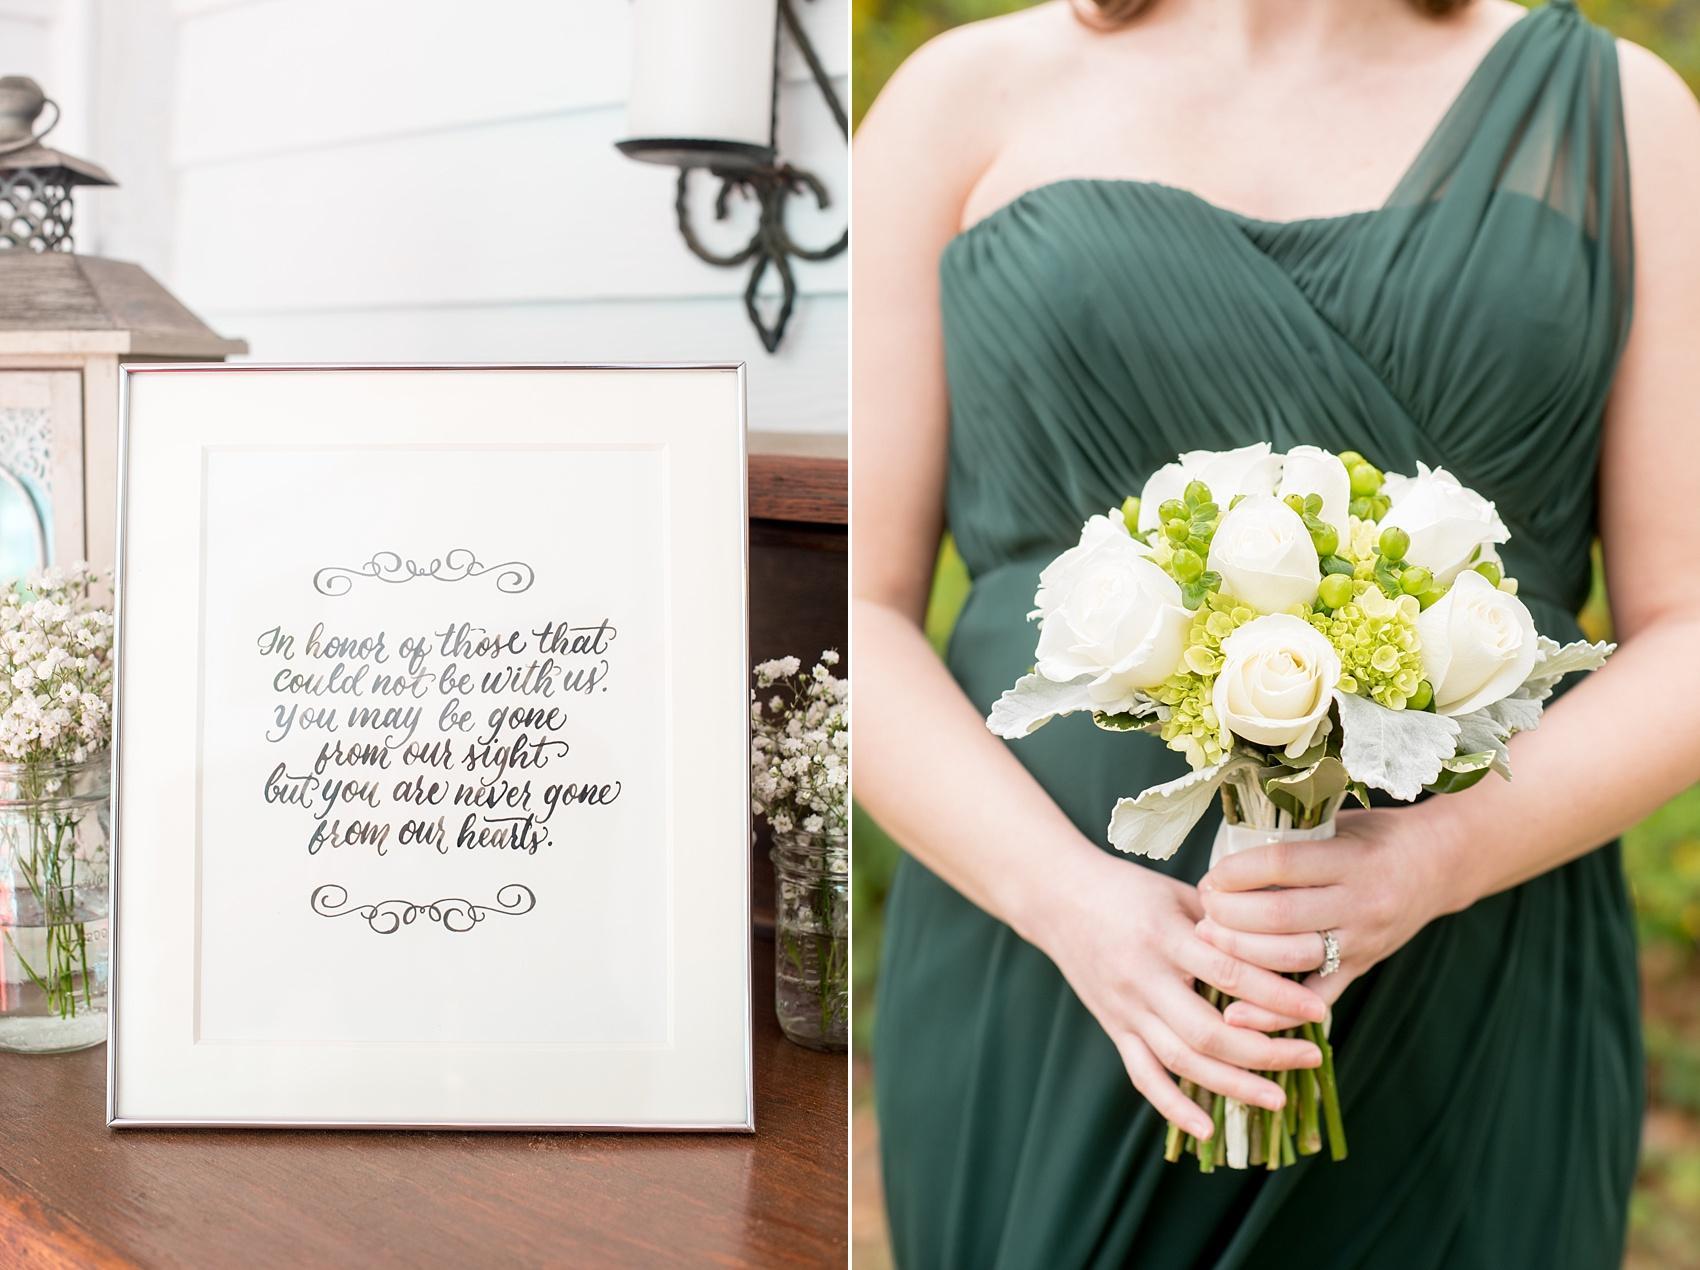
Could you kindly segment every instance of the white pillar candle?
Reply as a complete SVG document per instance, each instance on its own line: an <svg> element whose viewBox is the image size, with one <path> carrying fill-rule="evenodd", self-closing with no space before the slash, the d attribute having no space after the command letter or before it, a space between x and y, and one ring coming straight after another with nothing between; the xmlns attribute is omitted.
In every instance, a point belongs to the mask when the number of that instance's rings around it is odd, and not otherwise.
<svg viewBox="0 0 1700 1270"><path fill-rule="evenodd" d="M777 0L633 0L633 77L628 102L628 136L633 138L715 140L765 147L770 146Z"/></svg>

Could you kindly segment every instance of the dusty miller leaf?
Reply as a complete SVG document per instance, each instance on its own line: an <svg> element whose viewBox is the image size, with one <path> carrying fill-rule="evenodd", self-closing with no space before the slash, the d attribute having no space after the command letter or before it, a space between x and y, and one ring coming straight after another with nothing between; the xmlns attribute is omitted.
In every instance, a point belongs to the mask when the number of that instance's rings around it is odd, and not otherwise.
<svg viewBox="0 0 1700 1270"><path fill-rule="evenodd" d="M1220 784L1232 772L1251 763L1240 756L1231 756L1207 768L1196 769L1175 780L1151 787L1136 797L1118 800L1108 827L1108 839L1115 850L1160 861L1170 859L1209 806Z"/></svg>
<svg viewBox="0 0 1700 1270"><path fill-rule="evenodd" d="M1002 738L1011 740L1026 737L1056 716L1091 708L1093 704L1088 691L1091 678L1086 675L1068 683L1056 683L1035 673L1022 676L1013 687L1005 691L994 705L987 719L989 729Z"/></svg>
<svg viewBox="0 0 1700 1270"><path fill-rule="evenodd" d="M1531 730L1538 725L1543 709L1540 699L1512 696L1455 719L1459 727L1458 747L1461 754L1488 752L1494 756L1490 768L1508 780L1511 776L1507 743L1510 737L1518 732Z"/></svg>
<svg viewBox="0 0 1700 1270"><path fill-rule="evenodd" d="M1454 718L1459 727L1458 747L1466 753L1487 753L1491 755L1490 767L1506 778L1510 778L1509 755L1507 745L1509 730L1489 713L1490 707Z"/></svg>
<svg viewBox="0 0 1700 1270"><path fill-rule="evenodd" d="M1543 635L1539 639L1540 655L1528 679L1511 695L1471 713L1455 717L1460 729L1458 743L1460 753L1492 752L1491 769L1507 779L1511 777L1508 746L1510 736L1538 727L1545 702L1563 675L1599 668L1615 649L1614 643L1578 641L1563 646Z"/></svg>
<svg viewBox="0 0 1700 1270"><path fill-rule="evenodd" d="M1562 646L1544 636L1539 641L1541 653L1529 677L1517 692L1518 697L1544 701L1552 692L1558 681L1568 674L1599 669L1616 647L1615 643L1578 641Z"/></svg>
<svg viewBox="0 0 1700 1270"><path fill-rule="evenodd" d="M1341 758L1352 779L1382 790L1405 802L1413 799L1441 774L1443 762L1457 753L1458 724L1450 718L1424 711L1389 709L1363 696L1335 691L1343 733Z"/></svg>
<svg viewBox="0 0 1700 1270"><path fill-rule="evenodd" d="M1093 722L1100 729L1117 732L1142 731L1153 731L1159 726L1150 719L1157 711L1159 703L1149 698L1142 698L1136 702L1133 708L1125 712L1109 713L1094 711Z"/></svg>

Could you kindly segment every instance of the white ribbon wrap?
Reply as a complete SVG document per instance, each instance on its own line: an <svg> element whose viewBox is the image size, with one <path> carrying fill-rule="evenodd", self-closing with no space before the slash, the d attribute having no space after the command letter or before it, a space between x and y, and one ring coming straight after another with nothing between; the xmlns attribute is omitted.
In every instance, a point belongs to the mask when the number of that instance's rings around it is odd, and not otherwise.
<svg viewBox="0 0 1700 1270"><path fill-rule="evenodd" d="M1212 848L1210 868L1222 860L1254 847L1292 841L1317 841L1330 839L1336 836L1334 819L1330 818L1324 824L1308 829L1284 828L1260 828L1223 822L1219 824Z"/></svg>

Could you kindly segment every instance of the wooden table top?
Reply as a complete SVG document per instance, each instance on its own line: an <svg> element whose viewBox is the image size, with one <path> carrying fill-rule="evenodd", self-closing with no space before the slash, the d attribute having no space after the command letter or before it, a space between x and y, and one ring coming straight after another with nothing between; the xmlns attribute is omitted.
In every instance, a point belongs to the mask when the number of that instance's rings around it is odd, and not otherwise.
<svg viewBox="0 0 1700 1270"><path fill-rule="evenodd" d="M0 1055L0 1264L10 1267L223 1266L485 1266L844 1265L847 1258L848 1107L846 1058L806 1051L783 1040L771 1010L772 944L755 941L756 1135L548 1134L238 1130L108 1130L105 1125L105 1047L61 1056Z"/></svg>

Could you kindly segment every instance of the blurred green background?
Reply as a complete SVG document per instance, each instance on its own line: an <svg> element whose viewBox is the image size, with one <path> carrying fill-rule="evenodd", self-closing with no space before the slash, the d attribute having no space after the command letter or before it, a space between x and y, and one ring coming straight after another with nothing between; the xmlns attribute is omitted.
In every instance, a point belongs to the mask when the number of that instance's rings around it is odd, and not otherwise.
<svg viewBox="0 0 1700 1270"><path fill-rule="evenodd" d="M1644 1019L1649 1065L1649 1104L1627 1264L1635 1270L1679 1270L1700 1266L1700 791L1697 785L1625 836L1625 858L1638 916L1644 991ZM858 1267L888 1265L877 1175L877 1127L873 1119L868 1058L874 1029L882 908L899 850L860 810L855 819L854 909L855 1085L853 1248ZM892 72L915 47L952 26L1028 6L1026 0L854 0L854 114L858 120ZM1700 0L1582 0L1582 10L1620 36L1651 47L1700 90ZM926 627L940 649L967 589L969 579L948 543L942 553ZM1595 592L1584 621L1596 639L1610 634L1609 614L1596 568Z"/></svg>

